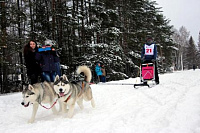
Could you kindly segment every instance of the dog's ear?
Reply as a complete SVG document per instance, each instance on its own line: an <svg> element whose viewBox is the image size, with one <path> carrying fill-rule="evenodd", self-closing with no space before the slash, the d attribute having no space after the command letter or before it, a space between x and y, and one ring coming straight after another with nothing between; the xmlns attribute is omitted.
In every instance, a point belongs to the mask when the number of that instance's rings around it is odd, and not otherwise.
<svg viewBox="0 0 200 133"><path fill-rule="evenodd" d="M28 86L26 85L21 86L23 87L23 90L26 90Z"/></svg>
<svg viewBox="0 0 200 133"><path fill-rule="evenodd" d="M34 90L34 87L33 86L29 84L28 87L29 90L32 91Z"/></svg>
<svg viewBox="0 0 200 133"><path fill-rule="evenodd" d="M54 82L58 81L59 80L59 76L57 75L55 78Z"/></svg>
<svg viewBox="0 0 200 133"><path fill-rule="evenodd" d="M68 81L69 81L66 75L63 75L63 80Z"/></svg>

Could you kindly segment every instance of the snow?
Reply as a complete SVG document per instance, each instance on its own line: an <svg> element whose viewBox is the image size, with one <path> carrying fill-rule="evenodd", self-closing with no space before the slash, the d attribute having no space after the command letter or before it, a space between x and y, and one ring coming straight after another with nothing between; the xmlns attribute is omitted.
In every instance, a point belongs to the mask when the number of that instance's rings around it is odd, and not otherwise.
<svg viewBox="0 0 200 133"><path fill-rule="evenodd" d="M139 78L126 79L128 80L115 81L98 85L91 85L96 104L96 108L92 108L89 102L84 102L84 108L82 111L76 104L74 115L71 119L65 117L66 114L53 115L51 110L47 110L40 106L36 115L36 121L32 124L28 124L27 121L31 117L32 109L32 105L26 108L20 105L22 98L21 93L14 93L0 96L0 133L22 133L26 132L31 133L52 133L57 132L84 133L82 132L91 133L142 133L200 133L200 87L199 89L200 81L200 69L194 70L196 71L191 70L174 72L174 73L160 75L160 84L151 88L145 87L141 87L135 90L132 85L120 85L120 83L139 83ZM110 85L115 83L119 85ZM57 103L56 106L58 108Z"/></svg>

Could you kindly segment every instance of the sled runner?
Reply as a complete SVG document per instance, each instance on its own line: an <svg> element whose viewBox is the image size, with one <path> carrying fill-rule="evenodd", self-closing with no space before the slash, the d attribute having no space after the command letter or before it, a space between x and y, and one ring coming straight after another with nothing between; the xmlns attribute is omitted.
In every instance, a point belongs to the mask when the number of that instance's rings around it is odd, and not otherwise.
<svg viewBox="0 0 200 133"><path fill-rule="evenodd" d="M134 84L134 88L137 86L146 86L150 87L148 83L147 85L147 81L155 81L155 73L154 75L155 71L155 67L153 62L149 63L142 63L140 67L140 77L141 83L139 84Z"/></svg>

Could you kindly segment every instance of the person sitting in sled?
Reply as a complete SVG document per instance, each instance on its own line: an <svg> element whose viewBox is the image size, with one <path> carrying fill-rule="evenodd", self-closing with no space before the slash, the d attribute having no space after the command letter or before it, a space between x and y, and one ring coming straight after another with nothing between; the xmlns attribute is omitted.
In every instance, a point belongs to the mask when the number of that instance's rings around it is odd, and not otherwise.
<svg viewBox="0 0 200 133"><path fill-rule="evenodd" d="M146 43L146 45L145 43L142 49L141 55L141 59L143 63L149 63L153 62L155 65L155 80L156 84L159 84L159 79L157 67L157 60L156 62L157 56L157 47L155 43L154 44L153 39L152 37L148 37Z"/></svg>

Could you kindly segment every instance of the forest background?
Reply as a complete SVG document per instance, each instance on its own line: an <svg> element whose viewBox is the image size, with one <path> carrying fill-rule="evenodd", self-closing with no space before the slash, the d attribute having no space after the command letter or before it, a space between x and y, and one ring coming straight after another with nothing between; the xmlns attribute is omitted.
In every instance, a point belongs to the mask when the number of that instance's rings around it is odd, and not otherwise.
<svg viewBox="0 0 200 133"><path fill-rule="evenodd" d="M146 40L147 36L153 37L158 49L158 55L159 73L163 73L175 70L179 70L190 69L194 66L199 66L199 43L195 45L192 37L184 26L177 30L173 26L169 24L170 20L165 17L162 13L162 8L157 7L157 2L150 0L0 0L0 75L0 88L2 93L20 90L22 84L26 83L27 79L26 74L26 70L23 57L23 48L32 38L43 45L45 40L49 39L53 41L57 44L62 66L67 66L62 68L62 72L69 76L73 81L76 66L85 64L91 68L93 75L93 81L95 81L95 74L94 69L97 62L104 64L106 68L108 81L122 79L139 76L139 67L141 62L140 57L141 49Z"/></svg>

